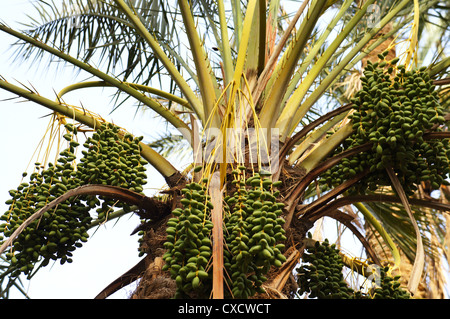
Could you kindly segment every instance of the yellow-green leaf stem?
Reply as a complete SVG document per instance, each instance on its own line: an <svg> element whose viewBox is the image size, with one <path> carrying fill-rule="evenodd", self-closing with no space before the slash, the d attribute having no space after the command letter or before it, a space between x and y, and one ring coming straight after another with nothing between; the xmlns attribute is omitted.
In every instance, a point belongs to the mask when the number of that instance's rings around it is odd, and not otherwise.
<svg viewBox="0 0 450 319"><path fill-rule="evenodd" d="M191 51L196 68L199 84L199 88L203 103L203 112L207 118L212 112L217 98L215 88L217 86L217 82L213 84L213 79L211 67L198 35L194 20L192 15L190 5L187 0L179 0L178 2L189 42ZM213 127L220 127L220 121L218 113L214 113L212 116L212 123Z"/></svg>
<svg viewBox="0 0 450 319"><path fill-rule="evenodd" d="M73 65L78 67L99 78L122 91L127 93L135 98L139 101L148 106L164 118L178 129L184 134L190 130L187 124L186 124L169 110L156 101L148 97L144 94L128 85L127 85L113 77L108 75L86 63L83 62L67 54L47 45L44 43L36 39L14 30L4 25L0 24L0 30L3 31L45 51L66 61Z"/></svg>
<svg viewBox="0 0 450 319"><path fill-rule="evenodd" d="M288 159L289 165L293 165L304 153L307 149L313 145L313 143L316 143L319 138L325 135L328 130L329 130L345 117L348 114L343 113L338 115L333 119L328 121L320 127L307 136L305 138L301 143L301 144L297 146L289 156Z"/></svg>
<svg viewBox="0 0 450 319"><path fill-rule="evenodd" d="M309 1L304 1L295 14L285 32L268 59L268 60L263 70L258 79L257 85L253 91L253 94L255 103L257 105L263 91L269 91L270 86L269 81L274 79L270 77L271 74L277 66L276 65L278 58L292 33L298 20L302 14L305 8Z"/></svg>
<svg viewBox="0 0 450 319"><path fill-rule="evenodd" d="M133 10L122 0L114 0L118 6L131 21L139 33L146 41L150 46L155 55L165 67L167 71L183 93L190 104L201 121L204 123L205 117L202 104L190 87L179 72L176 67L163 51L155 38L151 35L134 10Z"/></svg>
<svg viewBox="0 0 450 319"><path fill-rule="evenodd" d="M373 37L376 33L397 15L409 2L409 0L404 0L397 5L380 21L378 26L370 30L366 34L346 56L341 60L321 83L305 100L295 114L291 121L289 118L280 119L278 125L283 126L283 130L287 132L292 132L302 119L305 113L304 112L310 109L314 103L318 100L330 85L334 81L344 68L346 68L350 62L364 47ZM290 125L286 124L290 121Z"/></svg>
<svg viewBox="0 0 450 319"><path fill-rule="evenodd" d="M351 0L346 0L341 7L339 11L329 24L328 23L327 27L316 42L314 42L313 46L304 60L302 61L300 66L291 80L286 92L283 100L281 104L284 109L284 107L286 102L293 92L297 86L304 73L309 66L312 62L314 58L316 58L322 46L330 34L333 29L342 17L343 17L353 1Z"/></svg>
<svg viewBox="0 0 450 319"><path fill-rule="evenodd" d="M242 77L247 56L247 50L251 33L251 29L257 2L256 0L250 0L247 6L247 9L242 29L241 41L240 42L238 54L233 78L234 84L233 92L235 93L230 96L235 95L240 86L241 78Z"/></svg>
<svg viewBox="0 0 450 319"><path fill-rule="evenodd" d="M71 118L82 124L95 129L101 127L101 122L100 122L87 112L82 112L76 109L65 103L60 102L51 100L44 97L35 92L20 87L6 81L7 80L0 79L0 88L4 89L12 93L22 97L30 101L37 103L46 107L69 118Z"/></svg>
<svg viewBox="0 0 450 319"><path fill-rule="evenodd" d="M318 0L313 7L309 10L307 15L300 26L295 38L283 56L281 61L280 70L276 75L277 76L273 83L269 94L261 110L260 117L262 127L267 129L275 127L276 120L278 119L280 108L280 104L283 98L286 89L300 57L307 42L313 30L327 0Z"/></svg>
<svg viewBox="0 0 450 319"><path fill-rule="evenodd" d="M169 45L161 41L160 45L163 49L167 51L180 65L187 72L186 77L193 81L195 85L195 87L199 87L199 83L197 75L194 70L181 56L176 50Z"/></svg>
<svg viewBox="0 0 450 319"><path fill-rule="evenodd" d="M352 125L353 123L349 122L345 124L334 133L326 139L319 142L309 154L303 159L299 165L305 173L309 172L313 169L327 156L346 138L353 132Z"/></svg>
<svg viewBox="0 0 450 319"><path fill-rule="evenodd" d="M80 111L69 105L64 103L60 103L43 97L36 93L22 88L0 79L0 88L4 89L12 93L39 104L65 116L73 119L80 123L81 123L95 129L100 128L101 123L92 116L85 112ZM150 147L142 142L140 143L141 149L141 155L159 172L165 177L169 177L178 172L166 159Z"/></svg>
<svg viewBox="0 0 450 319"><path fill-rule="evenodd" d="M432 66L429 71L430 75L430 77L433 77L443 71L450 67L450 57L445 57L447 58L443 58L443 60Z"/></svg>
<svg viewBox="0 0 450 319"><path fill-rule="evenodd" d="M247 51L249 40L251 33L251 28L255 10L256 8L257 0L250 0L248 4L242 32L241 45L240 45L235 68L233 75L233 79L229 86L226 86L231 88L230 98L228 101L223 120L221 126L222 134L225 135L223 130L230 128L232 124L227 116L231 116L235 111L237 94L240 89L241 81L247 56Z"/></svg>
<svg viewBox="0 0 450 319"><path fill-rule="evenodd" d="M226 19L225 12L224 4L223 0L217 0L218 8L219 18L221 37L221 50L224 67L224 82L223 87L227 87L228 83L232 80L233 74L233 68L234 68L232 59L231 54L231 50L229 41L227 21Z"/></svg>
<svg viewBox="0 0 450 319"><path fill-rule="evenodd" d="M243 76L244 68L247 56L247 51L249 40L251 33L251 28L257 3L257 0L250 0L248 4L243 26L241 40L235 68L232 81L229 86L231 90L229 94L230 97L227 104L220 128L224 139L223 141L226 141L226 130L234 126L232 115L236 112L237 94L239 92L241 84L241 80ZM223 181L226 164L225 161L220 165L221 169L221 178ZM223 155L226 156L226 143L223 144Z"/></svg>
<svg viewBox="0 0 450 319"><path fill-rule="evenodd" d="M124 85L128 85L133 88L138 90L156 95L166 99L169 101L176 103L184 107L191 108L187 100L184 99L164 91L151 87L145 85L137 84L133 83L123 82ZM57 96L58 99L62 98L62 96L72 91L84 88L101 87L113 87L112 85L104 81L87 81L73 84L66 87L59 92Z"/></svg>
<svg viewBox="0 0 450 319"><path fill-rule="evenodd" d="M285 48L285 43L283 44L283 40L279 40L281 41L277 41L277 45L274 49L269 51L269 59L267 65L269 68L271 63L270 59L278 60L278 56L276 57L273 55L277 55L277 51L284 48L285 50L279 62L273 66L270 70L270 77L267 81L267 85L265 85L264 95L267 96L272 88L274 82L283 68L284 64L282 61L286 59L291 55L290 52L292 48L293 41L289 42L287 47ZM297 14L303 15L303 11L307 6L310 11L315 5L317 0L305 0L297 10ZM269 36L273 37L274 43L277 32L277 19L276 14L273 23L272 21L271 28L275 28ZM270 19L273 12L269 6L269 17ZM295 33L302 32L301 26ZM276 7L272 10L279 9L279 2ZM283 37L287 36L285 32L289 29L286 29ZM295 15L291 22L292 22L296 19ZM295 34L293 37L295 42ZM281 43L282 47L278 47ZM309 18L308 14L306 18Z"/></svg>
<svg viewBox="0 0 450 319"><path fill-rule="evenodd" d="M280 128L282 139L286 138L289 132L290 124L294 114L301 118L309 111L310 107L309 105L303 105L302 102L311 86L322 71L324 67L341 44L346 38L347 35L351 32L364 16L366 13L368 6L372 4L376 0L369 0L365 2L363 6L353 17L330 45L311 69L301 83L288 100L277 122L277 127Z"/></svg>
<svg viewBox="0 0 450 319"><path fill-rule="evenodd" d="M394 261L394 267L398 269L401 261L400 256L399 250L386 230L381 224L378 219L377 220L365 205L361 203L354 203L353 205L359 210L364 217L364 220L374 227L374 228L380 235L388 246L392 254Z"/></svg>
<svg viewBox="0 0 450 319"><path fill-rule="evenodd" d="M231 0L232 4L231 6L232 8L233 19L234 27L234 31L236 50L239 50L241 42L242 32L243 27L242 18L242 11L241 7L240 0Z"/></svg>
<svg viewBox="0 0 450 319"><path fill-rule="evenodd" d="M265 1L258 1L258 8L255 12L255 16L253 20L251 32L252 36L250 39L248 51L248 55L253 58L247 60L247 72L246 70L247 77L253 76L254 78L261 73L264 68L265 62L265 55L266 25L266 8Z"/></svg>

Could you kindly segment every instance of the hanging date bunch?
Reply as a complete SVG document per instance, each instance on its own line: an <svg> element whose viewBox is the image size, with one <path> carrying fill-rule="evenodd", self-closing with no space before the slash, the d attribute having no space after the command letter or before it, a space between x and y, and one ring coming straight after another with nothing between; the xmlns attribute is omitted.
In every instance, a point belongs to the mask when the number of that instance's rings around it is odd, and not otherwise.
<svg viewBox="0 0 450 319"><path fill-rule="evenodd" d="M327 238L321 243L317 241L313 247L308 247L305 251L303 257L304 264L298 269L298 283L300 287L299 294L308 293L308 298L331 299L348 299L353 295L353 291L348 285L344 278L342 271L344 265L338 249L334 244L330 244Z"/></svg>
<svg viewBox="0 0 450 319"><path fill-rule="evenodd" d="M233 180L231 182L233 190L232 194L224 197L223 213L224 217L224 258L223 262L226 275L227 292L225 297L238 298L248 298L259 292L263 292L262 285L267 279L265 276L272 266L280 267L286 259L283 253L285 247L283 243L286 239L283 228L284 220L281 216L283 204L277 202L278 191L274 190L279 184L271 181L267 173L257 173L245 180L245 166L232 171ZM184 208L176 208L167 223L167 239L164 245L166 251L163 257L165 263L163 270L168 271L178 286L174 298L182 298L195 296L208 298L211 292L212 282L212 269L211 265L212 251L211 231L213 227L211 220L211 211L213 207L207 191L207 177L200 183L189 183L182 190L183 197L180 201Z"/></svg>
<svg viewBox="0 0 450 319"><path fill-rule="evenodd" d="M10 207L0 218L0 239L10 237L24 221L42 208L68 191L87 184L95 184L114 185L141 192L145 181L145 162L139 156L140 149L138 144L141 138L133 138L129 135L121 135L119 129L111 124L105 124L86 141L80 163L76 162L76 150L79 144L76 140L77 128L71 124L65 124L67 133L63 135L69 146L59 154L56 163L48 163L47 167L35 162L35 168L28 181L24 181L15 189L9 191L11 198L5 202ZM31 275L37 264L41 267L45 266L52 260L59 260L61 264L72 261L73 251L82 246L88 239L89 235L87 231L93 219L89 211L98 206L96 218L103 222L113 206L127 208L126 204L118 203L92 195L72 197L60 204L55 208L44 213L42 217L34 221L19 234L5 255L11 266L12 275L17 276L21 274ZM23 173L23 178L27 178L27 173Z"/></svg>
<svg viewBox="0 0 450 319"><path fill-rule="evenodd" d="M243 166L233 171L233 183L235 187L233 194L225 197L226 207L224 220L225 224L224 236L226 243L224 250L224 265L230 277L228 283L233 298L248 298L259 292L264 292L261 285L267 280L265 276L272 266L280 267L286 259L283 253L285 247L283 243L286 239L283 225L285 221L281 216L284 204L276 202L279 193L276 189L280 182L273 183L270 177L270 173L265 172L255 173L249 178L245 178L245 168Z"/></svg>
<svg viewBox="0 0 450 319"><path fill-rule="evenodd" d="M84 155L77 167L77 178L84 184L99 184L116 186L134 191L141 194L146 183L146 167L147 161L141 158L139 143L143 137L134 137L128 133L121 132L120 128L110 123L102 125L98 131L93 133L92 137L89 137L83 145L86 149L81 152ZM94 208L100 206L96 209L99 221L104 221L107 217L108 213L112 211L112 207L121 208L125 210L129 210L128 204L121 202L117 202L112 199L93 196L88 196L87 201L90 208Z"/></svg>
<svg viewBox="0 0 450 319"><path fill-rule="evenodd" d="M167 238L164 246L167 250L163 257L165 263L163 270L168 271L176 283L177 287L175 298L180 298L187 297L190 293L194 293L204 297L208 297L211 283L208 268L212 254L211 231L213 227L210 217L211 211L213 207L205 184L207 180L204 180L202 184L193 182L185 186L182 190L183 197L180 201L184 208L177 208L172 212L173 217L168 220L166 230L167 234Z"/></svg>
<svg viewBox="0 0 450 319"><path fill-rule="evenodd" d="M301 295L308 292L308 298L329 299L409 299L410 295L406 290L402 289L399 282L400 276L391 277L388 273L389 267L381 267L377 273L372 277L375 281L371 288L366 292L355 290L348 285L343 275L343 270L344 264L339 250L335 244L330 244L327 238L322 242L315 242L314 246L306 248L303 257L303 265L297 269L298 283L300 287L298 292Z"/></svg>
<svg viewBox="0 0 450 319"><path fill-rule="evenodd" d="M276 201L279 192L275 190L279 182L272 183L269 174L263 172L253 174L250 178L245 179L245 166L232 171L232 192L224 197L223 204L223 212L224 224L223 235L224 239L223 260L227 290L225 296L229 298L248 298L259 292L263 292L262 285L267 279L265 276L272 266L280 267L286 259L283 253L285 247L283 243L286 239L283 228L284 220L281 216L283 204ZM213 207L207 191L207 177L200 183L189 183L182 190L183 198L181 202L184 208L176 208L173 212L173 216L167 223L167 239L164 245L166 252L163 256L165 263L164 270L168 271L177 284L177 290L174 297L179 298L197 296L209 298L211 292L212 282L212 269L211 265L212 251L211 231L213 227L211 220L211 211Z"/></svg>
<svg viewBox="0 0 450 319"><path fill-rule="evenodd" d="M88 236L87 230L92 218L89 213L89 209L80 198L73 198L61 204L54 210L48 211L40 218L24 229L15 240L10 250L6 253L6 257L10 262L13 268L12 275L17 276L22 273L27 275L31 273L38 261L42 261L41 266L45 266L52 260L60 260L61 264L72 261L72 251L87 241ZM12 198L5 202L10 207L0 218L4 222L0 226L0 231L5 237L9 237L23 222L40 209L69 190L81 186L81 181L76 177L75 164L75 149L79 144L72 140L72 135L68 133L65 137L69 142L69 147L60 153L56 164L49 163L47 169L39 163L35 163L35 170L29 177L29 181L21 183L17 189L8 191ZM24 178L28 175L24 173Z"/></svg>
<svg viewBox="0 0 450 319"><path fill-rule="evenodd" d="M367 189L374 190L379 186L389 185L389 178L385 171L387 165L393 168L402 184L406 194L412 195L420 182L427 182L432 189L438 189L441 184L445 184L450 170L449 160L450 150L448 139L427 139L425 134L432 131L437 132L442 130L441 126L445 123L444 110L439 101L435 87L427 72L425 67L407 72L404 66L396 66L398 58L389 61L385 61L386 52L379 55L380 61L373 64L369 61L362 78L362 88L352 100L354 112L350 115L354 132L344 142L340 148L334 154L371 142L371 150L342 160L340 164L327 171L321 178L330 186L335 186L363 171L367 170L371 172L361 183L357 184L355 190L362 193Z"/></svg>

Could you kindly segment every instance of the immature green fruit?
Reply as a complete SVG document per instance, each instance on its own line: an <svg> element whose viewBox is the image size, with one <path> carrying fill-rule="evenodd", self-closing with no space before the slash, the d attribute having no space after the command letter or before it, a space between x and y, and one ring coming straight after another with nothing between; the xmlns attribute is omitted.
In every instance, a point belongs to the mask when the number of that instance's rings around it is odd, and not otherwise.
<svg viewBox="0 0 450 319"><path fill-rule="evenodd" d="M383 149L381 145L379 143L376 148L376 150L377 154L381 155L383 151Z"/></svg>
<svg viewBox="0 0 450 319"><path fill-rule="evenodd" d="M22 183L15 192L9 192L18 201L20 195L20 201L27 202L26 206L17 201L14 209L20 217L14 222L19 224L34 212L43 207L47 203L71 189L87 183L107 184L114 181L110 176L116 178L124 186L130 174L126 170L131 163L127 156L139 158L140 153L130 154L125 152L126 144L118 143L121 137L116 137L110 141L102 140L103 144L99 148L98 140L107 138L105 134L100 135L96 133L92 136L98 141L90 140L83 145L86 149L82 151L83 156L79 164L75 163L75 149L80 145L72 139L77 133L76 127L68 125L66 129L74 134L66 134L64 138L69 141L69 147L60 153L56 164L49 163L47 168L35 162L35 171L29 177L29 183ZM60 204L58 209L46 213L28 229L34 229L34 231L18 238L13 245L19 260L23 260L22 265L27 262L33 264L42 257L42 266L48 265L50 259L55 260L59 259L62 264L66 262L70 263L73 250L82 246L81 242L85 242L89 236L85 231L93 219L88 214L90 209L102 202L81 196ZM110 149L122 158L115 168L109 162L107 166L98 155L105 151L109 144L114 142ZM108 205L102 205L102 210L98 216L105 216L105 212L109 210L109 205L115 204L111 201L105 200ZM118 131L112 126L103 126L99 129L104 132L109 129L117 135ZM109 172L98 173L99 168L104 169L110 168L118 170L114 175ZM133 186L138 190L145 181L137 179L138 183ZM116 144L124 145L124 150L120 150ZM142 167L136 170L142 173L146 169ZM100 180L94 178L104 178ZM138 165L143 163L137 162Z"/></svg>
<svg viewBox="0 0 450 319"><path fill-rule="evenodd" d="M201 166L197 166L194 168L194 172L196 172L196 173L201 171L203 167L200 165Z"/></svg>
<svg viewBox="0 0 450 319"><path fill-rule="evenodd" d="M200 279L204 280L208 278L209 276L207 272L202 270L199 270L197 274L199 278Z"/></svg>
<svg viewBox="0 0 450 319"><path fill-rule="evenodd" d="M176 277L176 284L178 287L182 286L183 282L183 280L181 276L179 275L177 276Z"/></svg>
<svg viewBox="0 0 450 319"><path fill-rule="evenodd" d="M273 184L273 187L280 187L282 185L282 181L275 181L277 182L273 182L272 186Z"/></svg>
<svg viewBox="0 0 450 319"><path fill-rule="evenodd" d="M187 274L186 279L186 281L192 281L197 275L197 271L191 271Z"/></svg>
<svg viewBox="0 0 450 319"><path fill-rule="evenodd" d="M198 289L200 285L200 278L197 276L193 278L192 281L192 285L193 289Z"/></svg>
<svg viewBox="0 0 450 319"><path fill-rule="evenodd" d="M353 177L355 172L360 172L369 169L371 173L354 185L350 191L361 193L367 189L376 190L376 186L383 186L387 184L385 180L385 168L387 164L393 168L407 194L413 193L422 179L419 173L412 176L411 172L416 172L415 159L424 160L427 164L438 168L434 175L434 179L448 177L447 167L449 166L448 157L441 162L437 151L428 147L435 142L423 140L423 134L431 129L433 124L441 125L443 121L443 108L430 90L429 77L425 72L417 70L405 72L403 66L397 67L398 71L393 78L384 70L379 68L381 64L374 63L367 66L362 79L363 87L352 100L355 112L352 119L355 132L346 139L333 155L348 149L356 147L366 143L373 143L373 151L353 156L351 163L344 160L321 176L321 182L331 187L338 185L348 179ZM441 148L445 150L449 149L449 144L447 140Z"/></svg>

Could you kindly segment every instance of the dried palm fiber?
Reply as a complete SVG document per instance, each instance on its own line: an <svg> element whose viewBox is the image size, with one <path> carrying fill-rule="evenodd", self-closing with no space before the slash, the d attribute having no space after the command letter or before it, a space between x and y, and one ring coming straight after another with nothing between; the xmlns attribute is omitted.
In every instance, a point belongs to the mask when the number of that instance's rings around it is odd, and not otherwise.
<svg viewBox="0 0 450 319"><path fill-rule="evenodd" d="M154 256L153 262L149 264L142 276L136 289L132 294L131 299L165 299L172 298L175 292L176 288L175 282L171 279L169 274L160 270L164 264L164 263L161 257L164 252L163 244L166 239L165 231L167 219L163 222L159 223L146 231L140 249L142 249L146 252L148 256Z"/></svg>
<svg viewBox="0 0 450 319"><path fill-rule="evenodd" d="M163 272L161 269L164 263L161 257L157 257L147 268L141 279L139 284L137 288L131 296L131 299L167 299L172 298L175 292L176 288L176 284L170 277L167 272Z"/></svg>
<svg viewBox="0 0 450 319"><path fill-rule="evenodd" d="M180 190L185 186L186 180L184 176L178 174L172 181L169 189L159 192L167 196L156 209L159 213L155 211L152 216L139 215L146 221L136 228L134 232L141 231L146 231L140 244L140 250L144 252L151 261L141 276L140 280L135 290L131 295L130 299L167 299L173 297L176 289L176 283L170 278L170 274L161 270L164 263L161 257L165 251L163 245L166 240L166 224L174 208L181 207L180 199L182 198ZM160 215L160 218L155 218L155 215Z"/></svg>

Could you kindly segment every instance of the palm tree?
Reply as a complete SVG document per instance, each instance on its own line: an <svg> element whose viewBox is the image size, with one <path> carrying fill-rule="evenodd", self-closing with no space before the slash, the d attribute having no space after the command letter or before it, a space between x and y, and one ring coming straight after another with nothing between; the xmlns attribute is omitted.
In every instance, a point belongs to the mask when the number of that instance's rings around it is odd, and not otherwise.
<svg viewBox="0 0 450 319"><path fill-rule="evenodd" d="M126 1L71 0L60 6L40 0L36 5L43 21L33 21L23 33L0 23L0 30L17 38L20 45L16 56L27 60L48 54L92 75L93 80L76 83L60 90L55 101L40 95L32 88L16 86L2 77L0 87L54 111L55 131L67 140L68 148L61 153L59 163L38 163L29 181L11 193L10 210L4 215L2 229L6 237L0 249L7 261L2 278L9 288L22 273L29 275L52 260L71 261L71 251L88 239L84 230L131 212L137 212L143 221L136 229L141 236L142 261L102 291L97 298L103 298L140 277L141 281L132 298L207 297L246 297L277 298L294 297L305 290L298 263L312 261L310 252L324 243L315 236L306 236L320 219L331 218L354 234L364 249L365 259L338 255L347 268L367 276L371 264L388 265L389 274L399 268L401 252L412 264L406 289L414 295L420 282L435 286L439 266L432 273L423 271L443 262L447 249L444 212L450 208L444 200L448 175L448 134L446 130L448 101L448 80L444 75L450 63L444 52L448 31L448 8L437 1L389 1L379 5L373 0L364 2L315 0L298 3L291 14L281 1ZM134 98L142 109L149 108L177 131L169 130L157 141L146 143L82 107L64 103L64 94L91 87L116 88L115 108L123 106L123 99ZM395 157L395 141L380 129L381 122L393 114L394 103L389 96L388 117L364 109L372 100L363 100L369 90L383 102L387 93L377 92L378 78L390 84L401 104L408 98L426 106L425 98L406 90L407 80L414 76L424 78L424 94L435 102L426 107L436 109L436 125L391 118L391 122L401 122L403 130L392 134L415 154ZM150 198L143 193L143 167L148 161L166 180L167 188ZM192 154L192 166L180 172L162 153L185 140ZM358 224L353 208L389 251L389 258L378 255ZM436 38L424 47L433 54L429 63L419 53L428 26L435 25ZM81 162L74 157L79 132L89 134ZM379 71L399 76L401 88L376 71L385 65L391 68ZM436 170L427 172L412 157L422 158ZM364 130L379 129L381 133L363 139ZM430 190L442 192L442 200L431 199ZM358 121L362 111L376 115ZM427 128L423 131L409 129L412 124ZM399 63L388 55L395 48ZM118 160L105 162L116 153ZM359 72L361 61L367 72ZM441 286L436 294L443 296Z"/></svg>

